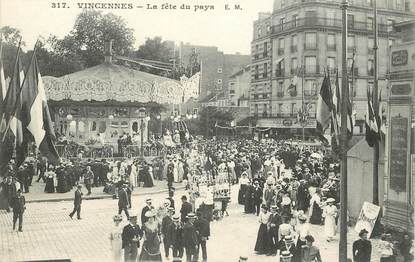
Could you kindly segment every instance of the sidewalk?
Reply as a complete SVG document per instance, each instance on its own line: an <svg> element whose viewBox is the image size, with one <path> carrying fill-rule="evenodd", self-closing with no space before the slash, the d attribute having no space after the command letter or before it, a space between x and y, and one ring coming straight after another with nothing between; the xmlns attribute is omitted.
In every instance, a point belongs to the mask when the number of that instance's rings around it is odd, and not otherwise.
<svg viewBox="0 0 415 262"><path fill-rule="evenodd" d="M68 192L64 193L44 193L45 183L41 182L36 182L35 177L33 180L32 185L29 189L29 193L24 194L27 203L36 202L49 202L66 201L73 200L74 196L74 192L75 188ZM166 192L167 194L167 181L162 181L154 180L154 187L150 188L136 187L131 195L141 195L154 194ZM88 197L86 194L87 190L84 186L82 190L84 193L83 200L100 199L105 199L112 198L112 195L103 192L104 186L94 187L91 189L92 193ZM178 190L185 188L181 183L174 183L173 186Z"/></svg>

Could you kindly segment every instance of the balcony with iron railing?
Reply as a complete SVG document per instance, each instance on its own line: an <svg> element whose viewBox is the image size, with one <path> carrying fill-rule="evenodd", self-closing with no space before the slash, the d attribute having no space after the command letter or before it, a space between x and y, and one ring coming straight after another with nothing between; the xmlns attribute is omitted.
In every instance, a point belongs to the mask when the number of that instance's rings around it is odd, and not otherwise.
<svg viewBox="0 0 415 262"><path fill-rule="evenodd" d="M308 17L304 18L298 18L295 20L285 22L285 23L272 26L272 33L276 34L298 28L314 28L318 27L319 28L323 27L328 28L332 28L340 30L342 27L342 19L338 19L318 17ZM370 26L370 22L364 21L362 22L356 21L348 24L348 28L349 32L373 33L373 30L369 30ZM392 32L388 29L388 24L378 24L378 30L379 34L384 35Z"/></svg>
<svg viewBox="0 0 415 262"><path fill-rule="evenodd" d="M284 77L285 75L285 70L283 69L278 69L276 70L275 71L275 77Z"/></svg>
<svg viewBox="0 0 415 262"><path fill-rule="evenodd" d="M327 50L330 51L336 51L337 49L337 48L336 44L329 44L331 45L327 45Z"/></svg>
<svg viewBox="0 0 415 262"><path fill-rule="evenodd" d="M313 89L315 90L304 90L304 96L308 97L312 97L317 95L317 90Z"/></svg>
<svg viewBox="0 0 415 262"><path fill-rule="evenodd" d="M290 49L291 53L294 53L298 51L298 49L297 45L294 45L290 46Z"/></svg>
<svg viewBox="0 0 415 262"><path fill-rule="evenodd" d="M315 65L313 66L306 66L305 69L305 75L316 75L321 74L320 70L320 66L319 65Z"/></svg>

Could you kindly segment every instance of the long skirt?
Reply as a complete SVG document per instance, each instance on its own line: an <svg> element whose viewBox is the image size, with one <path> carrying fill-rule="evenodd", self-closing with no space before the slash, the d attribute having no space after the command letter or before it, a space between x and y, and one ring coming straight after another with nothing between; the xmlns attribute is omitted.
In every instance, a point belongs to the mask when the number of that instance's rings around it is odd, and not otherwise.
<svg viewBox="0 0 415 262"><path fill-rule="evenodd" d="M313 205L313 209L312 214L310 218L310 223L313 224L317 225L321 225L322 217L322 210L317 203L314 202Z"/></svg>
<svg viewBox="0 0 415 262"><path fill-rule="evenodd" d="M259 228L256 242L254 250L260 254L267 254L271 252L272 250L272 242L271 237L268 231L267 226L266 224L262 224L262 222Z"/></svg>
<svg viewBox="0 0 415 262"><path fill-rule="evenodd" d="M245 194L247 189L247 185L243 184L240 187L238 195L238 203L241 205L243 205L245 201Z"/></svg>
<svg viewBox="0 0 415 262"><path fill-rule="evenodd" d="M55 192L54 183L54 179L52 178L46 178L46 184L44 192L49 193L53 193Z"/></svg>
<svg viewBox="0 0 415 262"><path fill-rule="evenodd" d="M138 261L142 262L153 261L162 261L162 257L160 252L153 254L150 253L147 249L145 245L144 244L142 250L138 259Z"/></svg>
<svg viewBox="0 0 415 262"><path fill-rule="evenodd" d="M332 216L327 216L325 219L324 229L325 233L325 235L327 238L331 238L335 236L336 232L336 227L335 218Z"/></svg>

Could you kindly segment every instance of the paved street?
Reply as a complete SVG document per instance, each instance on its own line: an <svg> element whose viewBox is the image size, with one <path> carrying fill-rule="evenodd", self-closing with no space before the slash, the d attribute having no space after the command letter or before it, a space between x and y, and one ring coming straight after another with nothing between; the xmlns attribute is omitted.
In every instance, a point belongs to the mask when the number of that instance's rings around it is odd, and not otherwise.
<svg viewBox="0 0 415 262"><path fill-rule="evenodd" d="M110 253L108 236L112 223L112 217L117 211L117 201L111 199L85 200L82 206L82 220L72 220L67 216L73 206L71 201L31 203L27 204L27 210L24 217L23 233L12 232L12 214L1 211L0 216L0 261L20 261L70 258L74 261L108 261ZM211 224L211 237L208 244L209 261L236 261L241 254L249 257L249 261L279 261L274 257L258 256L253 253L258 227L257 217L253 215L246 215L242 213L243 208L235 204L237 199L233 199L229 209L230 216ZM316 239L316 245L320 247L323 261L337 261L338 240L328 243L324 240L323 227L313 226L312 233ZM134 196L132 213L139 214L144 204L144 196ZM155 203L159 203L166 197L165 193L152 195ZM356 239L356 234L350 229L349 241ZM183 191L178 191L176 195L176 205L179 204L179 199ZM375 245L374 254L378 253Z"/></svg>

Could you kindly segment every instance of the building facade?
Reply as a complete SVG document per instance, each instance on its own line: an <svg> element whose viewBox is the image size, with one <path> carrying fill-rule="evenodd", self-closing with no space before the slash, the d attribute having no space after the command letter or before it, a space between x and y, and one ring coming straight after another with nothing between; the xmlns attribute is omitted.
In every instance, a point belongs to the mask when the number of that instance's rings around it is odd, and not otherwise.
<svg viewBox="0 0 415 262"><path fill-rule="evenodd" d="M260 14L259 19L254 22L254 32L252 44L252 56L250 100L250 114L258 118L257 127L270 127L281 132L297 133L303 125L312 133L316 126L315 118L317 99L325 72L329 72L333 88L336 80L336 69L339 68L339 82L341 82L341 55L342 45L341 34L342 26L340 0L275 0L273 14ZM349 2L348 13L348 53L349 79L352 100L356 118L357 132L363 132L367 100L367 88L373 85L374 60L373 55L373 0L354 0ZM387 89L386 75L389 70L390 45L400 42L400 37L393 29L393 24L415 18L414 13L409 2L402 0L377 0L378 13L377 17L378 31L378 65L379 89L382 94L382 103L386 103ZM297 115L300 108L305 108L308 114L307 121L300 124ZM351 73L354 52L354 69Z"/></svg>
<svg viewBox="0 0 415 262"><path fill-rule="evenodd" d="M249 65L242 68L238 71L229 77L229 84L227 96L228 98L228 105L231 106L244 107L248 107L249 89L250 89L251 71Z"/></svg>
<svg viewBox="0 0 415 262"><path fill-rule="evenodd" d="M192 53L197 53L197 58L201 68L200 93L198 98L203 99L207 96L213 93L218 93L227 92L229 77L238 69L249 64L251 59L249 55L231 54L225 54L216 47L212 46L201 46L181 43L179 47L179 51L180 63L185 67L189 64Z"/></svg>

